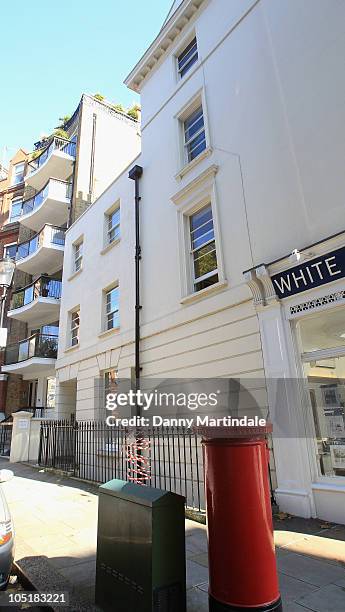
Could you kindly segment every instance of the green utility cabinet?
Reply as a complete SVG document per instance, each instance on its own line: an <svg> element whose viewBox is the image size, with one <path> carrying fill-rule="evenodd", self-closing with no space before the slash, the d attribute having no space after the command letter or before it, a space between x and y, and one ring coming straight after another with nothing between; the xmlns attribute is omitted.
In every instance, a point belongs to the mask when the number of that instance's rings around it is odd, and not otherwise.
<svg viewBox="0 0 345 612"><path fill-rule="evenodd" d="M106 612L186 612L185 516L184 511L184 497L173 493L120 480L112 480L99 487L98 535L96 573L96 604Z"/></svg>

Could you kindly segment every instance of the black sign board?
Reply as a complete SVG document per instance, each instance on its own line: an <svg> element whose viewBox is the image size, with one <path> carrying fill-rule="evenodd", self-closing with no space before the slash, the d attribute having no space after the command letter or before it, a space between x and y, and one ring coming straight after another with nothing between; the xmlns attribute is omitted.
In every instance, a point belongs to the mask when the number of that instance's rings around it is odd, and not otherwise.
<svg viewBox="0 0 345 612"><path fill-rule="evenodd" d="M345 276L345 246L336 250L309 261L302 263L299 265L282 272L271 277L277 296L281 299L300 293L336 280Z"/></svg>

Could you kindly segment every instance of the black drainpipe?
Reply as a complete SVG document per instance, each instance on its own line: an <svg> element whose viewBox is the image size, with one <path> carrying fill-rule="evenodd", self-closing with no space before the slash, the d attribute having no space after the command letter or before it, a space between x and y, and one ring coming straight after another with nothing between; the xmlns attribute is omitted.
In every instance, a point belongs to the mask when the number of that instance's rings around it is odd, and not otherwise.
<svg viewBox="0 0 345 612"><path fill-rule="evenodd" d="M141 257L140 234L140 211L139 206L141 198L139 194L139 181L143 172L143 168L136 164L129 172L129 178L135 181L135 392L140 388L140 374L141 370L140 363L140 311L141 307L140 300L140 263ZM140 406L136 405L136 416L141 416Z"/></svg>

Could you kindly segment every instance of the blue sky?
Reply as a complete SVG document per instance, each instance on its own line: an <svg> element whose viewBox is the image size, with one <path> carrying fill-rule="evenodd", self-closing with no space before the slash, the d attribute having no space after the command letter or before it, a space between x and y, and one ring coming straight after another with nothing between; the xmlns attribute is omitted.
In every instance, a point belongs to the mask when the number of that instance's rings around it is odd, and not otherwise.
<svg viewBox="0 0 345 612"><path fill-rule="evenodd" d="M138 100L138 96L123 85L124 79L157 34L172 4L172 0L35 0L31 1L4 2L1 8L1 76L0 115L0 162L6 145L8 160L20 146L30 151L42 133L49 133L58 123L58 118L73 112L79 101L82 92L94 93L99 92L112 101L120 102L127 107Z"/></svg>

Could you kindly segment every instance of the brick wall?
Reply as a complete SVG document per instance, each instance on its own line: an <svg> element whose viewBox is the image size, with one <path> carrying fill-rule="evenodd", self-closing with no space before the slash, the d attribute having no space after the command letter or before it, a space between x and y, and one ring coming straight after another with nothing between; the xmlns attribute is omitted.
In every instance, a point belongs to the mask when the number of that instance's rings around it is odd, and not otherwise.
<svg viewBox="0 0 345 612"><path fill-rule="evenodd" d="M19 150L11 161L9 167L9 173L6 179L0 182L0 257L3 257L5 245L18 242L22 242L31 237L33 231L22 228L18 222L10 223L8 221L11 208L11 203L14 198L21 197L27 198L32 196L32 190L24 189L24 185L12 186L11 181L13 165L27 160L28 156L23 150ZM28 404L27 395L28 383L22 380L20 375L9 374L6 380L0 380L0 410L9 414L13 411ZM10 308L12 291L16 289L24 286L31 281L31 277L25 273L15 270L11 290L8 291L5 304L4 315L4 326L8 329L7 341L7 345L18 342L27 336L27 325L23 322L12 319L8 319L7 312ZM3 364L4 353L2 350L0 358L0 364Z"/></svg>

